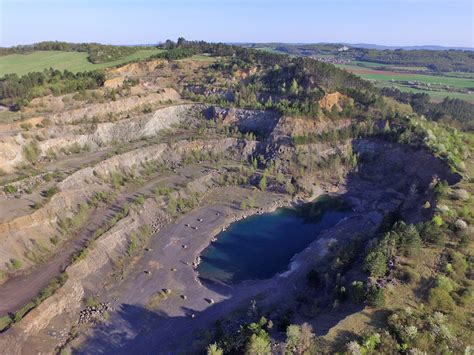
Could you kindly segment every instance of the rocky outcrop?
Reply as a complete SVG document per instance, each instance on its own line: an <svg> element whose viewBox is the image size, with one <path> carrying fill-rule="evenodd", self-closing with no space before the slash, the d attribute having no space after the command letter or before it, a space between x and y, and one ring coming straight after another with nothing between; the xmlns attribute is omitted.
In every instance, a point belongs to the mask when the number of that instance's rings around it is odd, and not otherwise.
<svg viewBox="0 0 474 355"><path fill-rule="evenodd" d="M278 122L280 116L277 112L256 110L249 110L230 108L211 107L206 110L206 115L211 118L221 121L225 126L236 126L240 131L257 133L263 135L268 135L274 128Z"/></svg>
<svg viewBox="0 0 474 355"><path fill-rule="evenodd" d="M347 96L338 92L333 92L335 93L331 93L325 94L325 95L319 102L320 107L329 111L331 111L335 105L337 111L341 112L345 104L353 104L353 100Z"/></svg>
<svg viewBox="0 0 474 355"><path fill-rule="evenodd" d="M22 150L22 145L26 142L24 138L21 137L21 135L18 135L14 137L0 137L0 169L5 172L10 172L19 164L23 161Z"/></svg>

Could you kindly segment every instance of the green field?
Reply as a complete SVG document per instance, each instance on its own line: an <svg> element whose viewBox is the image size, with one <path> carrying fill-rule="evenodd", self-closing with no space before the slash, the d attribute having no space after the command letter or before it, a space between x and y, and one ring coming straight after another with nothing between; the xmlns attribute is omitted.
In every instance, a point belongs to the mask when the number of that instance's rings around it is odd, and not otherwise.
<svg viewBox="0 0 474 355"><path fill-rule="evenodd" d="M336 65L339 67L354 73L364 79L372 81L379 87L395 87L403 91L407 91L421 93L426 93L430 95L434 101L440 101L446 97L462 99L467 101L474 102L474 94L471 94L458 92L426 90L417 89L393 81L415 81L420 83L429 84L433 87L448 86L459 89L465 89L474 88L474 79L471 77L457 77L445 75L436 75L414 74L384 70L376 70L362 67L355 65Z"/></svg>
<svg viewBox="0 0 474 355"><path fill-rule="evenodd" d="M163 51L159 49L148 49L146 50L139 50L132 54L121 59L105 63L97 64L92 64L87 60L88 54L81 52L42 51L35 52L31 54L24 55L20 54L16 54L0 57L0 76L10 73L15 73L19 75L25 74L29 72L42 71L47 68L52 67L59 70L68 70L75 72L86 71L110 67L131 61L143 59Z"/></svg>
<svg viewBox="0 0 474 355"><path fill-rule="evenodd" d="M406 73L385 71L383 70L378 71L372 70L369 72L365 72L366 70L358 66L350 65L341 65L344 69L352 71L358 75L365 79L383 81L389 81L393 80L402 81L416 81L428 84L435 84L448 85L457 88L474 88L474 80L469 78L464 78L452 77L441 75L410 74Z"/></svg>

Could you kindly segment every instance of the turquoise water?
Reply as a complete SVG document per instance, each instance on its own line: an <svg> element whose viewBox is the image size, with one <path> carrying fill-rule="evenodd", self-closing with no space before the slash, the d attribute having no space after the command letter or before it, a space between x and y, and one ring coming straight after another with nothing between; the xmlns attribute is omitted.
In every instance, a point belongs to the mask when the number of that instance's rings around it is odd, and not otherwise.
<svg viewBox="0 0 474 355"><path fill-rule="evenodd" d="M342 219L349 215L348 210L333 206L322 210L318 210L317 217L307 218L308 214L293 209L283 208L273 213L253 216L241 221L234 223L225 231L219 234L216 241L203 251L201 263L198 268L201 280L229 284L234 284L245 280L269 278L288 269L288 265L293 255L305 249L313 240L317 239L320 232L335 225Z"/></svg>

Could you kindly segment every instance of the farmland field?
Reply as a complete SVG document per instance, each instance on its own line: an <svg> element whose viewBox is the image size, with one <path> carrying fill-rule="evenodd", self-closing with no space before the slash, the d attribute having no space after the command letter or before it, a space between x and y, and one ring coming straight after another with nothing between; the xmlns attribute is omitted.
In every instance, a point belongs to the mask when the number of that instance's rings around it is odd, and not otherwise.
<svg viewBox="0 0 474 355"><path fill-rule="evenodd" d="M365 79L373 81L377 87L395 87L403 91L420 92L428 93L432 97L434 101L439 101L446 97L457 98L469 101L474 103L474 94L465 92L458 92L455 90L465 91L470 89L474 91L474 79L468 76L464 77L460 76L438 75L412 74L402 72L398 72L395 68L384 70L378 70L366 68L355 65L339 65L337 66L349 71ZM401 82L415 82L422 85L427 85L438 90L425 90L418 88L414 88L409 85ZM452 89L446 90L449 85Z"/></svg>
<svg viewBox="0 0 474 355"><path fill-rule="evenodd" d="M53 67L55 69L62 70L66 69L75 72L86 71L110 67L130 61L143 59L163 51L159 49L147 49L145 50L139 50L132 54L121 59L105 63L97 64L90 63L87 58L89 54L82 52L43 51L39 51L26 55L20 54L16 54L0 57L0 76L11 73L15 73L21 75L31 72L38 71L42 71L47 68Z"/></svg>
<svg viewBox="0 0 474 355"><path fill-rule="evenodd" d="M419 66L413 66L391 65L374 62L358 61L352 61L350 65L352 66L363 67L372 68L374 69L379 68L383 68L390 71L391 70L416 71L425 71L429 70L425 67Z"/></svg>

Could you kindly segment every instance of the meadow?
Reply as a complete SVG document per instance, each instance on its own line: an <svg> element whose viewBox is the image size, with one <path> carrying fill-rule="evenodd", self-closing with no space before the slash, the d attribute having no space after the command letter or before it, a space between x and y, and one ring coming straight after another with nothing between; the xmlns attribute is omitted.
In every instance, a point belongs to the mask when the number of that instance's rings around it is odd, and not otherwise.
<svg viewBox="0 0 474 355"><path fill-rule="evenodd" d="M83 52L42 51L38 51L27 55L20 54L16 54L0 57L0 76L7 74L14 73L21 75L31 72L41 71L51 67L62 71L66 69L73 72L87 71L111 67L128 62L147 58L162 51L161 49L147 49L145 50L139 50L132 54L117 60L99 64L93 64L87 60L88 54Z"/></svg>

